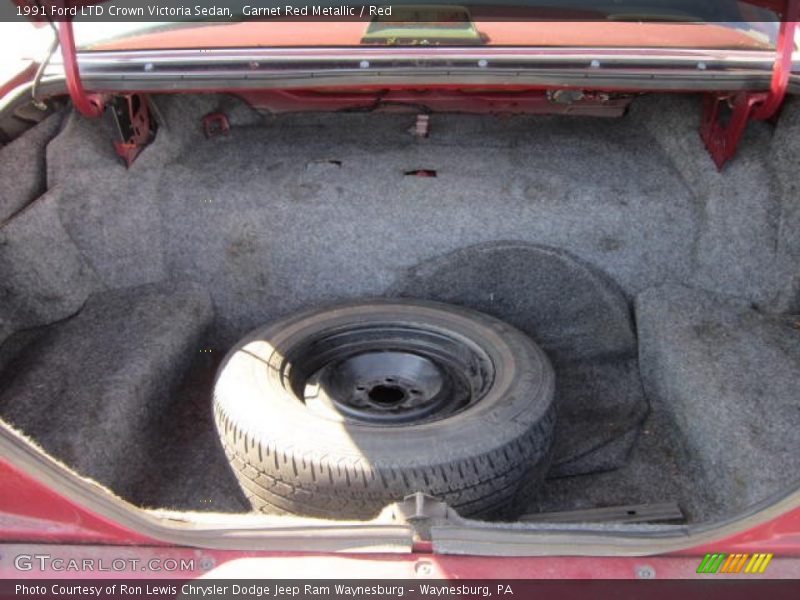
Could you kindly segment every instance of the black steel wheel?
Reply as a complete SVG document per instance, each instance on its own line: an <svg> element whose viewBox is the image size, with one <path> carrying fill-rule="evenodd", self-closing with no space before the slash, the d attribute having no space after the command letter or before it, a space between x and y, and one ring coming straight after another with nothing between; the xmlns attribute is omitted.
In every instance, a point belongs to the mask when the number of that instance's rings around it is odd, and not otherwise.
<svg viewBox="0 0 800 600"><path fill-rule="evenodd" d="M339 518L370 518L390 503L418 490L442 499L463 514L489 516L506 511L535 490L545 471L552 442L554 375L546 356L529 338L497 319L463 308L419 301L373 301L361 302L293 316L253 332L230 352L220 368L214 390L215 419L224 448L243 490L257 509Z"/></svg>

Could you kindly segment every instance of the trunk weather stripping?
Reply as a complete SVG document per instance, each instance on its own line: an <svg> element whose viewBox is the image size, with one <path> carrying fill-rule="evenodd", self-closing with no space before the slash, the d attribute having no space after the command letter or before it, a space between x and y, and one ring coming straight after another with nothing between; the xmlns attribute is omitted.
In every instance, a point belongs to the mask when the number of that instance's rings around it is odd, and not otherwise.
<svg viewBox="0 0 800 600"><path fill-rule="evenodd" d="M536 513L522 516L519 521L529 523L644 523L674 521L685 522L686 518L676 501L660 503L594 508L565 511Z"/></svg>
<svg viewBox="0 0 800 600"><path fill-rule="evenodd" d="M795 33L797 29L797 21L800 16L800 0L786 0L783 16L776 45L776 54L772 72L769 91L765 92L709 95L706 99L700 130L701 137L714 162L719 170L735 154L738 143L749 120L767 120L776 115L786 95L792 68L792 58L795 47Z"/></svg>

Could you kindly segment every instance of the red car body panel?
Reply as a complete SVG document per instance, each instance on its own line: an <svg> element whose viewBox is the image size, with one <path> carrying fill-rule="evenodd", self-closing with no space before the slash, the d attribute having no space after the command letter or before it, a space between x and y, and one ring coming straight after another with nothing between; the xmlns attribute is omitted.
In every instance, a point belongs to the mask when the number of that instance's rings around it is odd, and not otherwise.
<svg viewBox="0 0 800 600"><path fill-rule="evenodd" d="M422 544L409 554L385 554L363 555L212 550L173 547L132 530L88 510L0 459L0 538L6 556L15 554L15 549L30 554L54 552L54 545L80 544L80 556L101 559L128 551L144 562L152 557L191 558L224 576L238 569L248 570L257 562L259 577L304 577L313 572L318 577L414 578L418 577L472 579L671 578L708 577L696 574L698 558L707 553L768 552L776 554L765 577L798 577L800 573L800 507L746 530L694 548L650 557L477 557L434 554ZM604 24L548 23L532 24L480 22L477 28L487 36L490 45L530 44L534 38L538 45L586 45L641 46L644 38L649 45L709 47L764 48L748 36L719 26L699 29L695 25L614 23ZM298 46L302 42L281 22L228 24L145 34L122 42L109 42L93 49L142 49L155 48L259 46L267 38L272 46ZM313 96L313 91L249 93L241 94L256 107L274 108L291 102L295 107L304 96L308 108L330 109L361 101L360 94ZM316 23L317 31L308 35L321 45L357 45L366 25L362 22ZM109 571L94 573L92 577L189 577L200 573L179 572ZM444 104L457 96L474 108L490 105L495 98L462 96L461 90L453 90L454 96L441 95ZM0 88L0 96L32 77L35 69L30 67ZM0 562L0 578L19 578L21 573L7 560ZM86 577L86 573L43 572L28 573L39 577ZM538 108L542 94L532 94L521 99ZM406 96L419 92L413 89L404 92ZM514 101L507 96L502 101Z"/></svg>
<svg viewBox="0 0 800 600"><path fill-rule="evenodd" d="M477 19L472 22L485 41L481 46L596 47L620 47L721 48L744 50L769 49L768 42L751 37L746 32L712 24L615 22L587 22L565 21L534 22L482 21ZM123 39L94 44L91 50L130 50L194 48L279 47L308 47L308 40L314 40L313 46L359 46L368 25L365 21L315 22L291 23L280 20L231 23L219 23L207 26L182 27L127 36Z"/></svg>
<svg viewBox="0 0 800 600"><path fill-rule="evenodd" d="M58 555L59 551L95 561L96 566L105 564L106 569L91 573L91 577L151 578L156 577L186 578L206 574L222 577L240 577L257 572L261 578L292 578L314 573L316 578L370 578L535 579L620 579L709 577L695 572L700 558L707 553L743 553L770 552L776 554L769 568L761 577L790 578L800 575L800 508L744 531L705 545L657 556L639 557L483 557L432 554L428 551L416 551L409 554L325 554L196 549L171 547L157 540L148 538L99 516L48 488L6 462L0 460L0 487L4 492L0 500L0 540L5 546L4 555ZM153 559L193 560L195 571L144 572L138 569L115 570L108 567L112 559L125 558L126 554L144 564ZM7 560L0 563L0 578L18 578L22 575L57 578L86 577L88 574L49 570L21 573Z"/></svg>
<svg viewBox="0 0 800 600"><path fill-rule="evenodd" d="M50 543L123 544L160 544L154 541L100 517L81 507L4 461L0 461L0 542L25 541Z"/></svg>

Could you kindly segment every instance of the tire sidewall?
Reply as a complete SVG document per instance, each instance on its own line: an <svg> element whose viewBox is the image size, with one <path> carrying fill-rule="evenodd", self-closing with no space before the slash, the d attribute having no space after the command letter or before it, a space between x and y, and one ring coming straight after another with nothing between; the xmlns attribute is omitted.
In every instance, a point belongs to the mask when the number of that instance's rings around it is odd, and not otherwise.
<svg viewBox="0 0 800 600"><path fill-rule="evenodd" d="M525 435L541 420L552 416L554 373L546 356L529 338L514 328L492 317L464 308L419 301L378 301L344 305L327 310L304 313L255 330L231 350L221 365L214 388L214 408L239 427L244 435L267 443L277 449L291 450L295 456L328 454L332 457L364 460L370 467L410 468L467 459L494 451ZM334 421L313 412L269 374L283 359L277 348L287 348L323 331L349 322L372 323L378 320L444 328L479 345L491 358L495 371L494 380L483 397L460 412L432 421L415 424L380 426Z"/></svg>

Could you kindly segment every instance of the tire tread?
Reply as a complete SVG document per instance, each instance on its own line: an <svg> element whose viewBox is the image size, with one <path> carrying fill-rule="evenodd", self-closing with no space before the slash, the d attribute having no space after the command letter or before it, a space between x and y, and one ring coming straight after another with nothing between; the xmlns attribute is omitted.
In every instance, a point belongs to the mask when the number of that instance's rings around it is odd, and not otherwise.
<svg viewBox="0 0 800 600"><path fill-rule="evenodd" d="M440 464L410 469L390 466L365 467L360 457L338 457L332 466L328 452L295 454L291 447L281 446L274 440L259 441L256 436L241 430L218 405L214 412L225 452L246 495L256 510L273 513L275 508L282 512L329 518L357 518L367 514L375 515L385 506L419 489L437 497L464 516L493 516L503 507L528 500L517 496L526 473L532 471L543 471L548 461L554 423L554 410L549 410L546 415L520 436L502 447L455 462L448 462L444 456ZM535 492L535 487L522 485L527 497ZM263 460L271 455L274 460Z"/></svg>

